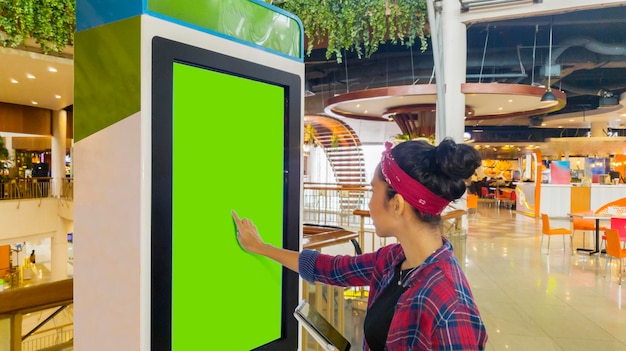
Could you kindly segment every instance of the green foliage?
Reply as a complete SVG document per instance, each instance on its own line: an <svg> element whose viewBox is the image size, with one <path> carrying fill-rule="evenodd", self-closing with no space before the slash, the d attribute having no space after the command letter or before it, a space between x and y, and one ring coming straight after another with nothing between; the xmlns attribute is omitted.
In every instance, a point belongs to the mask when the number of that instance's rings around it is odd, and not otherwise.
<svg viewBox="0 0 626 351"><path fill-rule="evenodd" d="M286 0L281 2L274 1L274 4L296 15L302 20L305 34L308 40L307 54L309 56L315 44L321 44L327 47L326 58L330 59L334 54L338 62L342 62L342 50L348 50L355 51L360 59L363 55L369 57L378 50L379 45L388 41L394 44L413 46L416 38L420 38L421 50L425 51L427 44L426 35L424 28L427 18L426 0Z"/></svg>
<svg viewBox="0 0 626 351"><path fill-rule="evenodd" d="M74 40L75 24L75 0L0 0L0 44L5 47L17 47L23 44L29 38L33 38L40 46L44 53L60 52L68 45L72 45Z"/></svg>

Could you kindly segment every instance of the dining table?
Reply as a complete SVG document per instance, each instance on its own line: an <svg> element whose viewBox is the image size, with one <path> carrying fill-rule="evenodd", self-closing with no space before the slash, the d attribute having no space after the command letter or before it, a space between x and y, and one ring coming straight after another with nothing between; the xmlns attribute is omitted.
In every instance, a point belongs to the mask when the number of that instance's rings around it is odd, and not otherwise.
<svg viewBox="0 0 626 351"><path fill-rule="evenodd" d="M600 220L610 220L610 218L615 217L615 215L609 214L599 214L587 212L576 212L572 213L568 213L569 218L575 217L585 219L595 219L595 247L592 249L582 247L575 250L578 252L584 252L592 255L600 253Z"/></svg>

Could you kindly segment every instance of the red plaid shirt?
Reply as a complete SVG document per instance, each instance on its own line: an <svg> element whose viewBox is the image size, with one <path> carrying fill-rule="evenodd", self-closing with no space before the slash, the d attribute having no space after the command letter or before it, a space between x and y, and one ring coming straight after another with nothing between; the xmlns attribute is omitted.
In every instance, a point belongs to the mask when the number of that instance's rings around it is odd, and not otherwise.
<svg viewBox="0 0 626 351"><path fill-rule="evenodd" d="M451 244L444 238L444 245L427 258L425 262L408 277L404 284L408 288L399 299L389 330L386 343L386 349L391 351L406 350L484 350L487 340L487 333L472 295L468 282L453 253ZM311 250L304 250L300 256L299 271L303 279L311 282L315 281L338 286L369 286L368 309L393 278L394 270L406 257L400 244L392 244L373 252L355 256L330 256ZM364 340L364 351L370 350Z"/></svg>

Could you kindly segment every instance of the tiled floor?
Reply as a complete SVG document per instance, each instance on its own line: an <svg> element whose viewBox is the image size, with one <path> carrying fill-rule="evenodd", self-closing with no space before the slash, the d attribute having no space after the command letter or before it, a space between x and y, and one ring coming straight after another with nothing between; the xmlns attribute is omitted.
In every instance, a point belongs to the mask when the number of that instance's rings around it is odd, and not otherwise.
<svg viewBox="0 0 626 351"><path fill-rule="evenodd" d="M564 253L561 237L552 237L550 254L546 255L546 239L540 253L541 221L509 211L480 206L477 213L468 219L468 236L464 247L458 247L458 251L465 252L465 270L489 334L488 350L626 350L626 309L622 299L622 287L618 284L616 259L604 278L605 258L576 253L572 255L568 237ZM567 219L552 219L552 226L570 227ZM582 246L582 233L577 233L574 239L574 248Z"/></svg>

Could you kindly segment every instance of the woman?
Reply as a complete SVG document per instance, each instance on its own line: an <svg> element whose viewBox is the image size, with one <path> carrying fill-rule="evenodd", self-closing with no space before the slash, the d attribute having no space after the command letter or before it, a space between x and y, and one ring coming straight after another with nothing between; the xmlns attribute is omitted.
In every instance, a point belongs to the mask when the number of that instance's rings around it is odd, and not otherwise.
<svg viewBox="0 0 626 351"><path fill-rule="evenodd" d="M370 214L378 237L396 237L398 243L383 247L374 252L355 256L330 256L311 250L297 252L274 247L263 242L252 222L247 219L241 219L233 212L238 232L237 237L242 247L252 253L263 255L300 274L304 280L342 286L369 286L367 313L364 324L364 350L484 350L487 338L486 331L475 303L467 280L454 255L450 243L440 232L441 213L449 203L461 197L466 191L465 182L480 164L480 156L474 148L446 139L436 147L422 141L403 142L392 149L389 142L372 180L372 197L369 204Z"/></svg>

